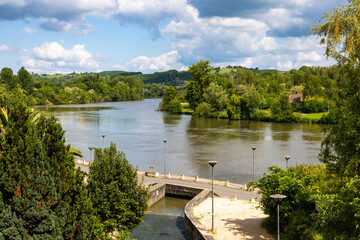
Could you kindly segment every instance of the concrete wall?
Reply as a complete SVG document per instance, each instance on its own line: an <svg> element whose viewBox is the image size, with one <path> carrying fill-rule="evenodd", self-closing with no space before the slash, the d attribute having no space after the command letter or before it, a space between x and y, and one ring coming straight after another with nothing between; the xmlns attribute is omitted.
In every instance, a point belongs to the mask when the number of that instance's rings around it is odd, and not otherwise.
<svg viewBox="0 0 360 240"><path fill-rule="evenodd" d="M201 192L190 201L187 204L185 208L185 224L185 228L191 239L196 240L214 240L213 236L208 233L208 232L200 222L195 216L193 213L193 207L199 204L211 195L211 191L209 190L202 190Z"/></svg>
<svg viewBox="0 0 360 240"><path fill-rule="evenodd" d="M150 193L150 197L148 201L148 206L149 208L153 205L160 200L165 197L166 189L166 184L162 183L158 183L150 187L149 191Z"/></svg>
<svg viewBox="0 0 360 240"><path fill-rule="evenodd" d="M178 185L166 184L166 194L180 197L187 198L193 198L203 190L201 189L184 186Z"/></svg>
<svg viewBox="0 0 360 240"><path fill-rule="evenodd" d="M151 186L149 190L150 192L150 197L148 201L148 206L150 207L163 198L167 194L175 196L189 198L193 198L187 204L184 211L185 218L184 220L185 228L191 239L196 240L214 240L213 236L209 233L195 216L193 213L193 207L197 205L203 201L210 196L211 192L210 190L204 190L185 186L168 184L162 183L158 183Z"/></svg>

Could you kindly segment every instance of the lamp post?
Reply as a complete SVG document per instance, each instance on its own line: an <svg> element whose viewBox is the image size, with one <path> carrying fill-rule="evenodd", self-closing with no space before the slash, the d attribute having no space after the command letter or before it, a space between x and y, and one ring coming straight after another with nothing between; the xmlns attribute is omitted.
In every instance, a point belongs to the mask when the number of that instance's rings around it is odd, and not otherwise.
<svg viewBox="0 0 360 240"><path fill-rule="evenodd" d="M214 232L214 167L217 163L217 161L208 161L209 164L212 168L212 232Z"/></svg>
<svg viewBox="0 0 360 240"><path fill-rule="evenodd" d="M284 198L285 199L287 197L286 195L276 194L274 195L270 195L270 196L277 205L277 240L280 240L280 223L279 208L280 204Z"/></svg>
<svg viewBox="0 0 360 240"><path fill-rule="evenodd" d="M166 165L165 164L166 160L166 156L165 155L166 151L165 151L167 139L163 139L164 145L164 176L166 179Z"/></svg>
<svg viewBox="0 0 360 240"><path fill-rule="evenodd" d="M103 149L104 147L104 139L106 135L104 134L101 135L103 139Z"/></svg>
<svg viewBox="0 0 360 240"><path fill-rule="evenodd" d="M92 149L93 151L94 147L88 147L88 148L90 151L90 162L92 162Z"/></svg>
<svg viewBox="0 0 360 240"><path fill-rule="evenodd" d="M292 157L290 156L284 156L284 157L286 161L286 170L288 170L288 160Z"/></svg>
<svg viewBox="0 0 360 240"><path fill-rule="evenodd" d="M256 149L257 148L253 146L252 148L253 152L253 181L255 181L255 168L254 157L254 153Z"/></svg>

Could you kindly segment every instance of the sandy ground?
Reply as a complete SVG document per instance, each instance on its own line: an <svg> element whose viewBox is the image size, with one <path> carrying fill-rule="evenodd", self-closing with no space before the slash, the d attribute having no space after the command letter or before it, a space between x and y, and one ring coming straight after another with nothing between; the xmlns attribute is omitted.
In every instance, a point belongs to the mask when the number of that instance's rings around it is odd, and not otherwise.
<svg viewBox="0 0 360 240"><path fill-rule="evenodd" d="M267 216L259 209L257 209L258 203L252 203L248 201L238 200L233 201L227 198L218 198L214 198L215 213L214 218L215 234L213 235L216 240L252 239L253 240L274 239L271 235L267 233L265 229L261 228L261 220ZM207 229L211 232L212 222L211 213L212 203L212 199L208 198L199 205L194 207L193 210L195 216L203 225Z"/></svg>

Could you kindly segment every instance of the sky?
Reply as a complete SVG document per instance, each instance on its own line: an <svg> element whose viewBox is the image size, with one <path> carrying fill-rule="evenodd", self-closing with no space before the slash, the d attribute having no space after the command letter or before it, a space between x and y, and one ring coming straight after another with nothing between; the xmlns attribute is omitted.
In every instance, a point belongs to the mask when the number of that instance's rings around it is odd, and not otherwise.
<svg viewBox="0 0 360 240"><path fill-rule="evenodd" d="M305 66L328 66L336 63L324 56L324 47L314 35L305 36L313 25L317 25L325 12L331 12L334 8L347 4L347 0L60 0L0 0L0 68L9 67L16 73L23 65L29 72L40 73L98 72L110 70L133 71L147 73L171 70L187 70L190 65L196 63L201 59L210 61L213 67L224 67L230 65L242 66L250 68L288 70Z"/></svg>

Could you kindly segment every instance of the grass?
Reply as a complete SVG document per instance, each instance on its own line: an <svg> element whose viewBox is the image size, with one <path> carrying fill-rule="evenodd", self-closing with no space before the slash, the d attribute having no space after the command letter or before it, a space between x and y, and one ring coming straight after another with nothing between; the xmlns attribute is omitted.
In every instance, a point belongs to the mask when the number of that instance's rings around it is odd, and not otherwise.
<svg viewBox="0 0 360 240"><path fill-rule="evenodd" d="M308 114L302 113L294 113L295 115L300 116L301 121L302 120L305 120L313 122L317 122L324 114L325 116L329 113L327 112L324 112L320 113L312 113Z"/></svg>

